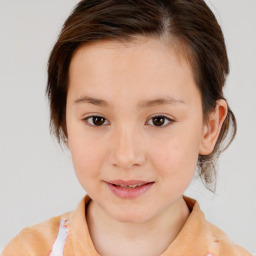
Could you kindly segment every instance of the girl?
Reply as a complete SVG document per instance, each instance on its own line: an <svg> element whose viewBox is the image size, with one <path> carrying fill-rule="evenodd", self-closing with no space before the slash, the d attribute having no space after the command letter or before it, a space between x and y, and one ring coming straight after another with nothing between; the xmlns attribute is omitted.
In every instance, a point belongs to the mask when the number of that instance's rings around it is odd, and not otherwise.
<svg viewBox="0 0 256 256"><path fill-rule="evenodd" d="M50 103L52 129L59 141L63 141L71 152L74 168L78 179L87 194L74 211L52 218L45 222L25 229L11 241L4 251L2 256L23 255L65 255L70 256L87 255L116 256L120 255L171 256L188 255L209 256L250 255L246 250L230 241L223 231L206 221L204 215L196 201L183 195L194 175L196 168L208 189L214 190L215 178L214 164L220 153L222 144L230 128L234 128L230 144L236 133L236 119L223 95L222 89L229 71L229 66L223 34L213 14L203 0L128 0L124 1L110 0L100 0L96 1L82 0L66 21L49 58L47 92Z"/></svg>

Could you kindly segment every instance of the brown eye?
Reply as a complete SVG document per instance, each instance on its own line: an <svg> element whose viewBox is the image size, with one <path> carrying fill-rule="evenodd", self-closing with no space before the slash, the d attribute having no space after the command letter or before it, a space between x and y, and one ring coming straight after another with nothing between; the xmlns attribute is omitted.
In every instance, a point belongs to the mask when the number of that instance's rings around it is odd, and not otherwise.
<svg viewBox="0 0 256 256"><path fill-rule="evenodd" d="M93 123L98 126L99 126L103 124L105 120L105 118L97 116L96 116L94 117L93 118Z"/></svg>
<svg viewBox="0 0 256 256"><path fill-rule="evenodd" d="M84 121L85 121L91 126L101 126L105 123L106 119L104 117L100 116L91 116L84 119Z"/></svg>
<svg viewBox="0 0 256 256"><path fill-rule="evenodd" d="M155 116L150 119L150 122L152 119L152 122L151 122L153 126L159 127L163 127L165 126L172 121L175 121L165 116L159 115L157 116Z"/></svg>

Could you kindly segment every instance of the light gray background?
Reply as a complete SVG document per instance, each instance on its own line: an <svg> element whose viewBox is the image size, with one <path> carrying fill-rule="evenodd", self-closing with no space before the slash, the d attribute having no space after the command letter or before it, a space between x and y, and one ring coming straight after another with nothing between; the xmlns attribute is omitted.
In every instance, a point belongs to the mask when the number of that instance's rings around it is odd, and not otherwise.
<svg viewBox="0 0 256 256"><path fill-rule="evenodd" d="M64 21L77 2L76 0L46 0L42 1L28 0L0 0L0 173L0 252L7 242L24 227L38 223L51 217L74 209L85 193L76 179L72 166L70 154L66 151L62 151L54 140L49 134L48 125L48 108L45 93L47 58ZM255 201L256 191L256 168L255 164L256 154L255 146L256 140L256 0L209 0L210 6L216 15L222 27L226 40L231 66L231 72L224 91L229 103L237 118L238 124L238 134L231 146L221 157L218 165L219 177L216 196L207 192L200 182L193 181L186 194L198 200L208 219L226 232L232 240L240 244L252 252L256 253L256 205Z"/></svg>

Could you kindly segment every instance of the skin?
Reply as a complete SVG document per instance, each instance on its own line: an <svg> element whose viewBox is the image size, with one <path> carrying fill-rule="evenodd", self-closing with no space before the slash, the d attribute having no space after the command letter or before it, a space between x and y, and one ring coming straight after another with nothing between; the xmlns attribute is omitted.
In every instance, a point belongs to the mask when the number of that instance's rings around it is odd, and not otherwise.
<svg viewBox="0 0 256 256"><path fill-rule="evenodd" d="M199 154L210 154L214 147L227 112L227 103L223 100L218 100L216 108L207 124L203 123L202 105L199 91L194 81L191 69L187 61L181 56L176 54L174 48L168 47L160 40L142 37L132 43L126 44L115 41L106 41L80 46L72 58L69 71L69 82L66 111L67 134L68 138L67 145L71 153L74 167L79 182L92 199L87 210L87 220L91 236L96 249L102 256L129 255L160 255L170 244L181 230L189 215L189 210L182 196L192 179L195 171ZM134 199L120 199L112 193L104 181L117 180L115 179L154 181L154 185L144 194ZM184 102L173 104L157 104L147 107L138 107L142 101L171 97ZM82 100L85 96L101 99L107 102L108 106L95 105ZM92 118L85 120L87 116L99 115L104 118L101 126L96 126ZM162 126L152 120L154 115L166 116Z"/></svg>

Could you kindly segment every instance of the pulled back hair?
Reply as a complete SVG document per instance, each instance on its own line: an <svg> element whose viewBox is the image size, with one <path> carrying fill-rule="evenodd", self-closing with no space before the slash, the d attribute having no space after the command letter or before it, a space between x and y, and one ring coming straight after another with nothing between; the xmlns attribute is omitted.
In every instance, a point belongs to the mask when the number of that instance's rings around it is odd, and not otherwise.
<svg viewBox="0 0 256 256"><path fill-rule="evenodd" d="M176 46L187 58L193 72L195 82L201 94L204 124L208 121L209 115L216 107L217 100L222 99L226 100L223 95L223 87L229 71L229 65L223 33L213 13L203 0L87 0L81 0L65 22L58 38L50 54L48 65L48 79L46 92L49 100L50 108L50 124L51 130L56 136L59 143L67 138L66 121L66 101L67 95L69 66L73 53L80 45L105 40L114 40L122 42L132 42L139 36L151 37L161 39L168 39L170 47ZM237 129L236 118L228 105L228 112L213 151L210 155L198 155L198 173L206 187L211 191L215 191L216 183L216 165L219 155L228 147L235 137ZM222 145L230 132L230 137L227 141L226 146Z"/></svg>

